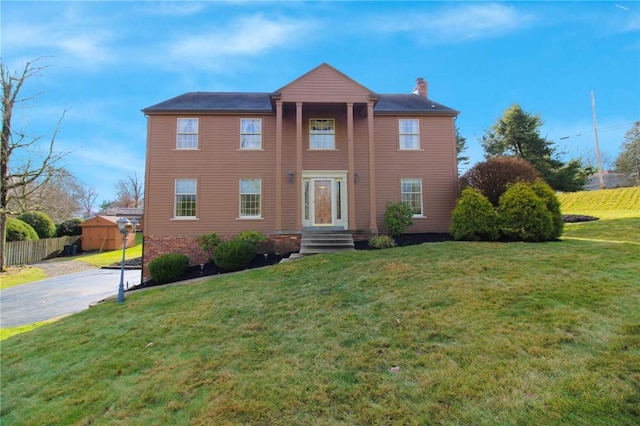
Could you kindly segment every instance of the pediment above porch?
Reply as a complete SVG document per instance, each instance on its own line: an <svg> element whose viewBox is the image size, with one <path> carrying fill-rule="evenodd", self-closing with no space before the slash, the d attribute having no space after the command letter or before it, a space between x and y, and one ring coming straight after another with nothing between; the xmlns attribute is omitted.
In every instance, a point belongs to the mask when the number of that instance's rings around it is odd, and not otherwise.
<svg viewBox="0 0 640 426"><path fill-rule="evenodd" d="M327 64L324 63L281 88L272 95L279 96L283 102L304 102L327 103L366 103L371 100L374 93L364 86Z"/></svg>

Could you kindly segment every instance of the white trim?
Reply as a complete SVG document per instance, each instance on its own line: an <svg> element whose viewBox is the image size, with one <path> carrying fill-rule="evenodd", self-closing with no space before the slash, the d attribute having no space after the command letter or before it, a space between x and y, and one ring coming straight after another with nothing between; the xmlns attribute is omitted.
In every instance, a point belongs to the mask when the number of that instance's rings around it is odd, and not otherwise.
<svg viewBox="0 0 640 426"><path fill-rule="evenodd" d="M424 193L423 189L422 178L418 177L400 177L401 195L401 202L402 200L402 196L404 193L402 190L403 180L418 180L420 187L420 214L413 214L412 217L415 218L421 218L425 217L424 214ZM416 194L416 192L406 193L409 194Z"/></svg>
<svg viewBox="0 0 640 426"><path fill-rule="evenodd" d="M420 120L417 118L398 118L398 150L421 150L420 125ZM415 121L417 128L417 133L403 133L403 129L402 124L403 121ZM417 136L417 147L403 147L402 142L402 136Z"/></svg>
<svg viewBox="0 0 640 426"><path fill-rule="evenodd" d="M317 151L330 151L336 149L336 122L335 118L330 118L315 117L309 118L308 131L309 141L308 146L308 150ZM333 147L313 147L311 144L312 128L311 123L315 120L324 120L333 122L332 128L333 132L331 135L333 136ZM328 134L318 133L317 135L330 135Z"/></svg>
<svg viewBox="0 0 640 426"><path fill-rule="evenodd" d="M239 150L246 151L250 151L263 150L262 146L263 142L263 127L262 118L258 117L241 117L239 125L240 127L239 138L240 136L240 146ZM244 120L258 120L260 124L260 133L244 133L242 124ZM247 135L259 135L259 147L242 147L242 136L246 134Z"/></svg>
<svg viewBox="0 0 640 426"><path fill-rule="evenodd" d="M239 184L238 188L239 192L238 191L239 199L238 197L239 205L239 209L238 211L239 215L238 219L247 220L261 219L263 210L262 208L263 204L262 177L246 177L244 178L239 178L238 183ZM260 187L260 193L259 191L260 200L259 204L260 214L255 216L246 215L242 215L242 180L258 180ZM255 193L248 193L245 195L255 195Z"/></svg>
<svg viewBox="0 0 640 426"><path fill-rule="evenodd" d="M349 230L348 217L349 208L348 201L348 171L344 170L308 170L302 172L301 187L300 186L301 196L301 208L302 222L304 227L315 227L319 228L336 226ZM313 188L313 182L317 180L330 180L331 184L332 224L315 224L314 215L314 206L313 199L315 194ZM309 182L309 219L305 218L305 182ZM340 215L341 219L338 219L336 192L338 185L340 181L340 202L341 208Z"/></svg>
<svg viewBox="0 0 640 426"><path fill-rule="evenodd" d="M197 219L198 207L198 178L174 178L174 189L173 196L174 204L173 215L173 219L178 220L190 220ZM195 195L195 216L177 216L177 195ZM195 192L191 193L177 193L177 185L178 181L195 181Z"/></svg>

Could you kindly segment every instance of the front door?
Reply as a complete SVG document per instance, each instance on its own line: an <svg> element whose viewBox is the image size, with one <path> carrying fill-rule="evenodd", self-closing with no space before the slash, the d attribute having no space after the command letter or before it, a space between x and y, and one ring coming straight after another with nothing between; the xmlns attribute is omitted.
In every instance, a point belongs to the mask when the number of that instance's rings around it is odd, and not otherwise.
<svg viewBox="0 0 640 426"><path fill-rule="evenodd" d="M347 229L347 206L346 181L346 172L338 171L310 171L308 172L303 172L303 186L302 190L303 200L303 227L335 227Z"/></svg>
<svg viewBox="0 0 640 426"><path fill-rule="evenodd" d="M313 179L314 201L314 226L328 226L333 225L332 191L333 181L332 179Z"/></svg>

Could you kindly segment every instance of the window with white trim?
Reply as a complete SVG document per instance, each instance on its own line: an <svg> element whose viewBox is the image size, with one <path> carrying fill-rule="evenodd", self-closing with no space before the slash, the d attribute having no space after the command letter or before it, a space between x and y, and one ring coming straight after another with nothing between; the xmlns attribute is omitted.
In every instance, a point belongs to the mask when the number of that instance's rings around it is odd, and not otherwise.
<svg viewBox="0 0 640 426"><path fill-rule="evenodd" d="M175 179L175 205L174 214L175 218L196 218L197 196L197 179Z"/></svg>
<svg viewBox="0 0 640 426"><path fill-rule="evenodd" d="M261 149L262 131L262 118L242 118L240 122L240 149Z"/></svg>
<svg viewBox="0 0 640 426"><path fill-rule="evenodd" d="M414 218L415 217L423 216L422 191L422 180L419 178L401 178L401 201L412 209Z"/></svg>
<svg viewBox="0 0 640 426"><path fill-rule="evenodd" d="M198 149L198 118L177 118L177 134L176 149Z"/></svg>
<svg viewBox="0 0 640 426"><path fill-rule="evenodd" d="M309 130L309 148L319 150L324 149L335 150L335 119L310 119Z"/></svg>
<svg viewBox="0 0 640 426"><path fill-rule="evenodd" d="M421 148L420 147L419 119L399 119L399 148L408 150Z"/></svg>
<svg viewBox="0 0 640 426"><path fill-rule="evenodd" d="M257 178L251 179L240 179L240 218L261 218L261 179Z"/></svg>

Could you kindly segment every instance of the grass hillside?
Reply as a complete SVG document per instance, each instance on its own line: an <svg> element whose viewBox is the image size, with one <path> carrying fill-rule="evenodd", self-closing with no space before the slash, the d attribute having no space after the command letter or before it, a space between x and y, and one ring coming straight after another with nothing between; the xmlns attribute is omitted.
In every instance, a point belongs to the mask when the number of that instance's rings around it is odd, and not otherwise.
<svg viewBox="0 0 640 426"><path fill-rule="evenodd" d="M608 189L593 191L586 191L571 193L564 193L557 195L560 201L563 214L577 214L590 215L602 218L640 217L640 187L626 188Z"/></svg>
<svg viewBox="0 0 640 426"><path fill-rule="evenodd" d="M271 267L130 294L124 304L107 303L2 341L1 425L76 424L310 425L435 424L638 425L640 416L640 242L628 230L640 228L640 218L594 221L566 228L568 237L579 230L589 237L550 243L436 243L377 251L362 251L309 257Z"/></svg>

